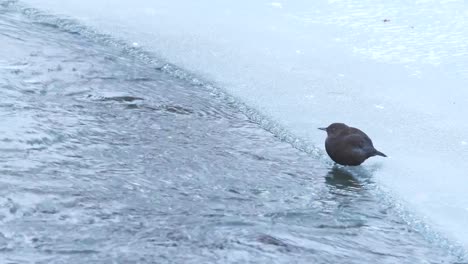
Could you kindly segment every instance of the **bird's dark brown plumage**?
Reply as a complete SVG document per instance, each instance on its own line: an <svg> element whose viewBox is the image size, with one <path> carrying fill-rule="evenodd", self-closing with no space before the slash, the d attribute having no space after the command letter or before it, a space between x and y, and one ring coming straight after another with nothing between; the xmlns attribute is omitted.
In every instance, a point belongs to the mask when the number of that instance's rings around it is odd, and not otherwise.
<svg viewBox="0 0 468 264"><path fill-rule="evenodd" d="M343 165L355 166L359 165L369 158L376 155L386 157L386 155L374 148L372 141L364 132L356 128L347 126L346 124L340 123L334 123L325 128L318 128L327 132L327 138L325 142L325 146L327 153L334 162Z"/></svg>

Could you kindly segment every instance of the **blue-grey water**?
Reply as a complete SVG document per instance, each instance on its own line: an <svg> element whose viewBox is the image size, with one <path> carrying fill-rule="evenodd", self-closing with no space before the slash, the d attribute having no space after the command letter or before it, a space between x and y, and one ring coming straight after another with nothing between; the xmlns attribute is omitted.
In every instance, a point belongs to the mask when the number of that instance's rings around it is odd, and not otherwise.
<svg viewBox="0 0 468 264"><path fill-rule="evenodd" d="M0 7L0 262L5 263L463 263L463 259L408 224L392 203L386 202L377 189L371 172L363 171L361 177L355 177L345 169L331 166L285 143L245 116L234 102L225 99L204 86L195 84L166 73L119 48L91 40L77 33L63 31L53 24L39 23L8 7Z"/></svg>

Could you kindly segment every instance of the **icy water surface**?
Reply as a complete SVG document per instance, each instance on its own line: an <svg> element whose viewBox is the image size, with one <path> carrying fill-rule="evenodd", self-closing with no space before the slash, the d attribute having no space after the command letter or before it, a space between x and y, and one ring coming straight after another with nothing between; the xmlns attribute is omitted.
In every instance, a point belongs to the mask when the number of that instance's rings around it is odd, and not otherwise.
<svg viewBox="0 0 468 264"><path fill-rule="evenodd" d="M357 179L344 169L330 167L281 141L244 116L233 103L214 95L209 89L171 76L115 48L88 40L82 36L61 31L55 25L36 23L4 7L0 12L0 172L0 263L448 263L459 263L463 260L430 242L406 224L389 203L385 203L373 184L372 173Z"/></svg>

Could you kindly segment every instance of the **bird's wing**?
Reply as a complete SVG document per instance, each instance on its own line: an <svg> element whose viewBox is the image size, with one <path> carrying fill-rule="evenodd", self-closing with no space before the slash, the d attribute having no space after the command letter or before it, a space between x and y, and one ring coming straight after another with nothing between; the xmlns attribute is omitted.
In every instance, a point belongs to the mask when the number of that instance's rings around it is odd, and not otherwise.
<svg viewBox="0 0 468 264"><path fill-rule="evenodd" d="M345 141L352 146L357 147L363 149L367 147L368 146L372 146L372 142L368 136L364 134L362 134L354 133L354 134L347 135Z"/></svg>
<svg viewBox="0 0 468 264"><path fill-rule="evenodd" d="M366 133L365 133L359 129L352 127L350 127L349 130L348 134L353 135L353 136L358 135L363 138L363 140L371 144L372 146L372 140L368 137Z"/></svg>

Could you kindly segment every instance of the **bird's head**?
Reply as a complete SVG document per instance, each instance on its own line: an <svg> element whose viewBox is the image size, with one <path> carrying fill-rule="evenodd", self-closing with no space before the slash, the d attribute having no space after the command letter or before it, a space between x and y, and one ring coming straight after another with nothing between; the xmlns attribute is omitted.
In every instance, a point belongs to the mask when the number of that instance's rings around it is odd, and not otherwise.
<svg viewBox="0 0 468 264"><path fill-rule="evenodd" d="M322 128L318 128L318 129L326 131L328 136L332 136L340 134L343 131L348 129L349 128L346 124L342 123L333 123L328 126L329 127Z"/></svg>

